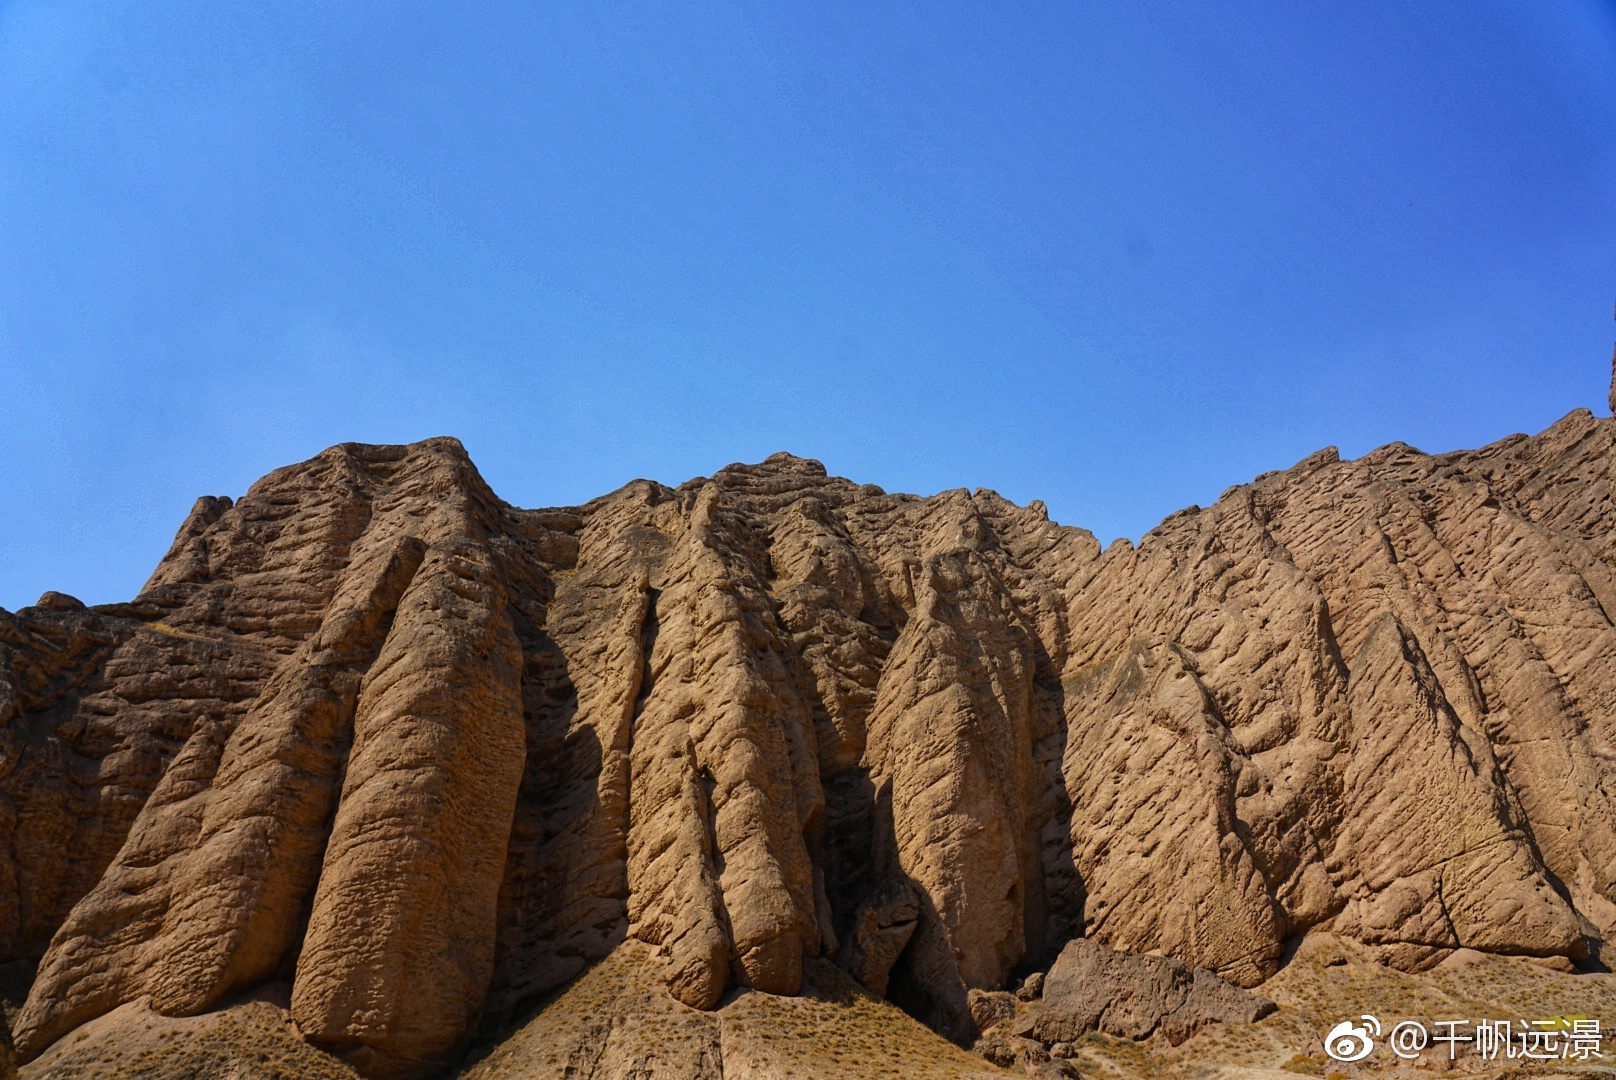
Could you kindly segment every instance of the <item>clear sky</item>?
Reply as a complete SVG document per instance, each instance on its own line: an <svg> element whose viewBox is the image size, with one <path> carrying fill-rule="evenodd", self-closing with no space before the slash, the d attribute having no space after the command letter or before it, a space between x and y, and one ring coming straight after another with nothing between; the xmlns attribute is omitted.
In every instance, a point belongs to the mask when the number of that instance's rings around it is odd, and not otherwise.
<svg viewBox="0 0 1616 1080"><path fill-rule="evenodd" d="M1099 535L1137 537L1170 512L1334 443L1349 457L1398 438L1432 452L1478 445L1605 402L1616 295L1616 5L1609 0L1282 0L932 4L138 3L0 0L0 605L15 609L52 587L95 603L128 598L141 586L198 494L240 495L259 475L338 443L458 435L500 495L525 507L577 503L642 476L674 483L785 448L892 491L987 486Z"/></svg>

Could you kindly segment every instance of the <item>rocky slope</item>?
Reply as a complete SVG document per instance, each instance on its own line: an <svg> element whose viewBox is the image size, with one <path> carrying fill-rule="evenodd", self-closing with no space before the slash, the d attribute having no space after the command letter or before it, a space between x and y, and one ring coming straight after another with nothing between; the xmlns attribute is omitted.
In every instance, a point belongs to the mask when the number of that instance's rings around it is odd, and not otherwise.
<svg viewBox="0 0 1616 1080"><path fill-rule="evenodd" d="M629 966L683 1016L824 990L832 966L964 1046L983 1030L971 993L1010 987L1080 936L1126 952L1163 954L1249 989L1273 977L1305 936L1329 933L1395 970L1425 971L1459 950L1545 958L1593 970L1616 928L1616 423L1578 410L1541 434L1435 457L1396 443L1350 462L1327 450L1102 551L1091 535L982 489L918 498L827 476L816 462L780 455L671 488L640 480L582 507L525 511L499 501L452 438L401 446L344 445L264 478L238 501L204 497L135 601L90 609L54 593L0 623L0 960L40 961L13 1029L24 1062L107 1017L232 1016L280 986L288 1029L363 1077L439 1076L482 1054L578 977ZM597 1037L584 1076L632 1069L635 1039ZM703 1076L696 1065L661 1064L655 1075Z"/></svg>

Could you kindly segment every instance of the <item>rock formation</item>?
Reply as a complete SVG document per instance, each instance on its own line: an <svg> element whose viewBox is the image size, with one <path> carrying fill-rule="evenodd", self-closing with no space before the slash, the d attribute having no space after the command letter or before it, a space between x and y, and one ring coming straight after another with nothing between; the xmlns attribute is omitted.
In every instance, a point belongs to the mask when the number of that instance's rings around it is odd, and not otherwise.
<svg viewBox="0 0 1616 1080"><path fill-rule="evenodd" d="M972 992L1002 990L1079 938L1120 951L1160 954L1243 988L1263 983L1309 930L1342 935L1391 966L1420 971L1463 948L1594 966L1616 927L1616 423L1577 410L1541 434L1435 457L1396 443L1349 462L1328 450L1172 516L1140 542L1111 545L982 489L918 498L827 476L818 463L782 454L671 488L641 480L581 507L525 511L499 501L452 438L401 446L344 445L262 479L239 500L202 498L133 602L90 608L54 592L0 622L0 959L39 958L38 976L14 1026L21 1061L134 1001L164 1017L197 1017L286 984L285 1010L306 1041L377 1080L438 1075L610 956L633 956L680 1009L711 1010L737 990L793 996L838 968L958 1043L978 1035Z"/></svg>
<svg viewBox="0 0 1616 1080"><path fill-rule="evenodd" d="M1075 1041L1087 1032L1097 1030L1141 1041L1159 1030L1175 1046L1210 1023L1253 1023L1274 1011L1275 1003L1237 988L1204 969L1191 969L1171 958L1117 952L1089 939L1076 939L1065 947L1044 981L1041 1004L1016 1024L1016 1034L1030 1035L1046 1045Z"/></svg>

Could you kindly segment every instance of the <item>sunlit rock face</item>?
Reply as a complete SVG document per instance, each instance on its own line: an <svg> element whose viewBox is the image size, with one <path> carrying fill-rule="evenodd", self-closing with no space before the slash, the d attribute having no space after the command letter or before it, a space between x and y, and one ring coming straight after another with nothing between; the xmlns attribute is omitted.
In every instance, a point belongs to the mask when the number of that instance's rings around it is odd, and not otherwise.
<svg viewBox="0 0 1616 1080"><path fill-rule="evenodd" d="M1003 988L1081 936L1120 951L1158 953L1253 988L1312 927L1354 940L1394 967L1420 971L1459 949L1586 960L1616 929L1616 518L1611 479L1616 423L1576 411L1542 434L1435 457L1396 443L1351 462L1328 450L1171 517L1139 543L1110 546L984 489L910 497L828 476L818 463L782 454L671 488L641 480L581 507L524 511L501 502L452 438L401 446L344 445L264 478L238 501L204 497L135 601L90 609L56 593L0 622L0 952L43 960L15 1033L22 1059L131 1001L172 1018L208 1013L273 986L302 1037L370 1078L429 1077L618 949L680 1008L713 1009L738 987L792 996L829 963L956 1041L975 1035L968 992Z"/></svg>

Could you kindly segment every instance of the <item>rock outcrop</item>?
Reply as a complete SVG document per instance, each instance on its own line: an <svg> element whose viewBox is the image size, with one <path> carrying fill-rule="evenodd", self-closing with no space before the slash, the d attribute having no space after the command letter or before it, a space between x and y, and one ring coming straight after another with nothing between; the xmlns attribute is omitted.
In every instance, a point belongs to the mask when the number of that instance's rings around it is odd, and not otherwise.
<svg viewBox="0 0 1616 1080"><path fill-rule="evenodd" d="M1350 462L1327 450L1110 547L984 489L917 498L828 476L818 463L782 454L671 488L641 480L581 507L525 511L500 502L453 439L396 447L344 445L264 478L239 500L202 498L139 597L94 609L56 593L0 621L0 960L39 958L39 974L14 1027L22 1060L134 1001L171 1019L212 1013L265 986L289 985L284 1012L310 1043L373 1079L435 1076L611 955L650 969L677 1009L712 1010L737 991L793 996L837 968L959 1043L981 1030L981 994L1099 947L1174 957L1169 990L1262 984L1309 930L1330 931L1411 972L1464 948L1593 966L1616 928L1616 423L1578 410L1541 434L1436 457L1396 443ZM1178 1029L1179 1001L1149 1029Z"/></svg>
<svg viewBox="0 0 1616 1080"><path fill-rule="evenodd" d="M1252 1024L1276 1010L1273 1002L1240 989L1204 969L1192 969L1170 958L1119 952L1091 940L1081 939L1068 943L1047 975L1040 1004L1015 1023L1015 1034L1032 1037L1047 1045L1075 1042L1091 1030L1141 1041L1160 1031L1170 1044L1178 1045L1210 1023Z"/></svg>

